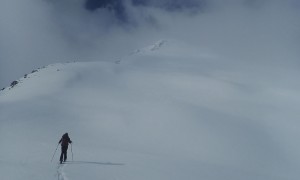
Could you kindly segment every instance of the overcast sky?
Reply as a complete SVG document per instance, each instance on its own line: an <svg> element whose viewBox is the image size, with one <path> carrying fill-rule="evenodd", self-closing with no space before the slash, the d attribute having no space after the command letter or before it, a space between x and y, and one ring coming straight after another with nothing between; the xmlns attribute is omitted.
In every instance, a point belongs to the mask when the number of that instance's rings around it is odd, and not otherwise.
<svg viewBox="0 0 300 180"><path fill-rule="evenodd" d="M0 88L8 86L10 82L39 67L57 62L78 61L108 61L115 60L127 54L131 51L151 44L160 39L176 39L200 46L226 60L228 64L233 66L240 63L254 63L260 66L276 64L294 68L299 68L300 36L300 0L294 0L25 0L0 0Z"/></svg>

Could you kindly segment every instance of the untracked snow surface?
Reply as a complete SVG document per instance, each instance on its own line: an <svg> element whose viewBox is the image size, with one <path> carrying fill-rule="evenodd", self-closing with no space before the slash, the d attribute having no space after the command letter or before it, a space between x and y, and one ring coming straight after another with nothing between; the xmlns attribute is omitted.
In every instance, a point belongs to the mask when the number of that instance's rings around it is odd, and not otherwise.
<svg viewBox="0 0 300 180"><path fill-rule="evenodd" d="M238 60L226 59L202 47L197 47L170 40L162 40L151 46L137 50L127 56L113 62L67 63L49 65L18 80L18 84L0 91L0 180L88 180L92 179L103 180L299 180L299 113L300 101L299 86L286 80L300 74L290 67L270 65L257 65L257 62L242 62ZM73 143L68 149L68 162L62 165L58 164L60 148L57 144L64 132L68 132ZM58 148L51 163L51 159L57 147ZM277 82L271 80L277 77Z"/></svg>

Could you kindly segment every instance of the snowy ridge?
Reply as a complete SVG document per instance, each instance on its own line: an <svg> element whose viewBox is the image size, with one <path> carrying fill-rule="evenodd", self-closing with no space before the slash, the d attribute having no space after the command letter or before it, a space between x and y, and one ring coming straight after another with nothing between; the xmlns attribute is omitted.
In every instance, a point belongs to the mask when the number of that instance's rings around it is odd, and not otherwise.
<svg viewBox="0 0 300 180"><path fill-rule="evenodd" d="M167 44L168 41L166 40L160 40L158 41L154 44L145 48L141 49L138 49L134 51L131 53L130 54L130 55L134 55L136 54L149 52L158 50Z"/></svg>
<svg viewBox="0 0 300 180"><path fill-rule="evenodd" d="M141 49L137 49L130 53L129 54L128 56L123 57L119 60L115 61L116 64L120 64L122 61L126 61L126 59L130 59L133 56L146 54L153 53L153 51L157 51L161 49L162 47L167 45L168 41L166 40L160 40L158 41L152 45L149 46Z"/></svg>
<svg viewBox="0 0 300 180"><path fill-rule="evenodd" d="M0 157L1 178L19 180L52 180L56 179L65 180L99 179L116 180L142 180L164 179L181 180L186 179L197 180L201 179L210 180L230 179L235 180L297 180L299 160L298 147L294 141L286 141L298 136L298 122L288 118L292 114L297 114L299 109L291 107L286 108L286 104L293 104L298 107L300 100L294 97L285 96L285 86L271 81L265 76L247 66L231 67L226 64L214 54L199 47L173 41L159 41L153 45L142 49L136 54L124 57L121 63L101 62L53 64L18 80L19 84L0 92L0 140L1 144L0 153L6 155ZM57 166L60 148L56 152L53 163L49 162L61 136L64 132L68 132L73 143L68 152L68 161L73 155L76 161Z"/></svg>
<svg viewBox="0 0 300 180"><path fill-rule="evenodd" d="M14 101L15 99L19 99L30 98L45 94L46 93L50 93L54 91L58 90L59 86L63 86L62 82L68 78L68 74L59 75L60 71L67 65L64 63L60 64L54 64L43 67L36 70L33 70L32 73L24 75L25 76L13 82L17 82L17 84L4 89L1 93L0 91L0 96L2 96L2 100L10 101ZM48 85L53 84L52 88L50 89ZM46 76L48 78L42 78ZM34 90L39 90L37 91L32 91ZM60 79L63 78L65 79Z"/></svg>
<svg viewBox="0 0 300 180"><path fill-rule="evenodd" d="M139 60L147 61L151 61L157 59L160 61L164 61L164 59L168 59L168 61L180 60L188 58L191 61L210 61L217 58L217 55L210 50L205 48L206 47L200 47L181 42L177 40L171 39L163 39L158 41L152 45L139 49L137 49L132 52L128 55L123 57L118 60L114 62L117 64L124 63L128 63L134 61L141 61Z"/></svg>

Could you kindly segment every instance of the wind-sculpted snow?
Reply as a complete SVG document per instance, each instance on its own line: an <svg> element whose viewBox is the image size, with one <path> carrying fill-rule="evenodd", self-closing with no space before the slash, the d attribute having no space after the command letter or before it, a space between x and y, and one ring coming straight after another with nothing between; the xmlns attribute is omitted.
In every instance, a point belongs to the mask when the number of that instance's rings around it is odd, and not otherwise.
<svg viewBox="0 0 300 180"><path fill-rule="evenodd" d="M299 153L300 148L295 138L299 136L297 119L298 115L299 99L298 87L280 79L276 82L269 81L271 78L251 63L243 64L237 61L237 67L228 66L219 55L207 49L170 40L162 40L152 46L141 49L121 59L118 63L100 62L56 64L50 65L24 78L18 79L19 83L13 88L7 88L0 92L0 109L1 113L0 130L0 163L1 179L27 180L44 179L62 179L66 180L97 179L139 180L168 179L176 180L191 179L218 180L222 179L239 180L298 180ZM68 151L69 162L61 166L57 164L60 152L59 147L51 164L50 160L60 137L64 132L68 132L73 142L72 151ZM275 75L281 67L268 67L269 74ZM292 75L300 75L292 69L282 76L287 78Z"/></svg>

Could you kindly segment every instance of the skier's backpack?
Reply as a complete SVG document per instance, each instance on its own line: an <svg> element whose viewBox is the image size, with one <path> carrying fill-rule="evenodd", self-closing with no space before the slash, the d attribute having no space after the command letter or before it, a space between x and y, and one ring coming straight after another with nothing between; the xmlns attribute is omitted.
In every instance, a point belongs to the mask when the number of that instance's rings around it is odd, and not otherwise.
<svg viewBox="0 0 300 180"><path fill-rule="evenodd" d="M61 145L64 146L68 146L69 141L68 137L62 137Z"/></svg>

